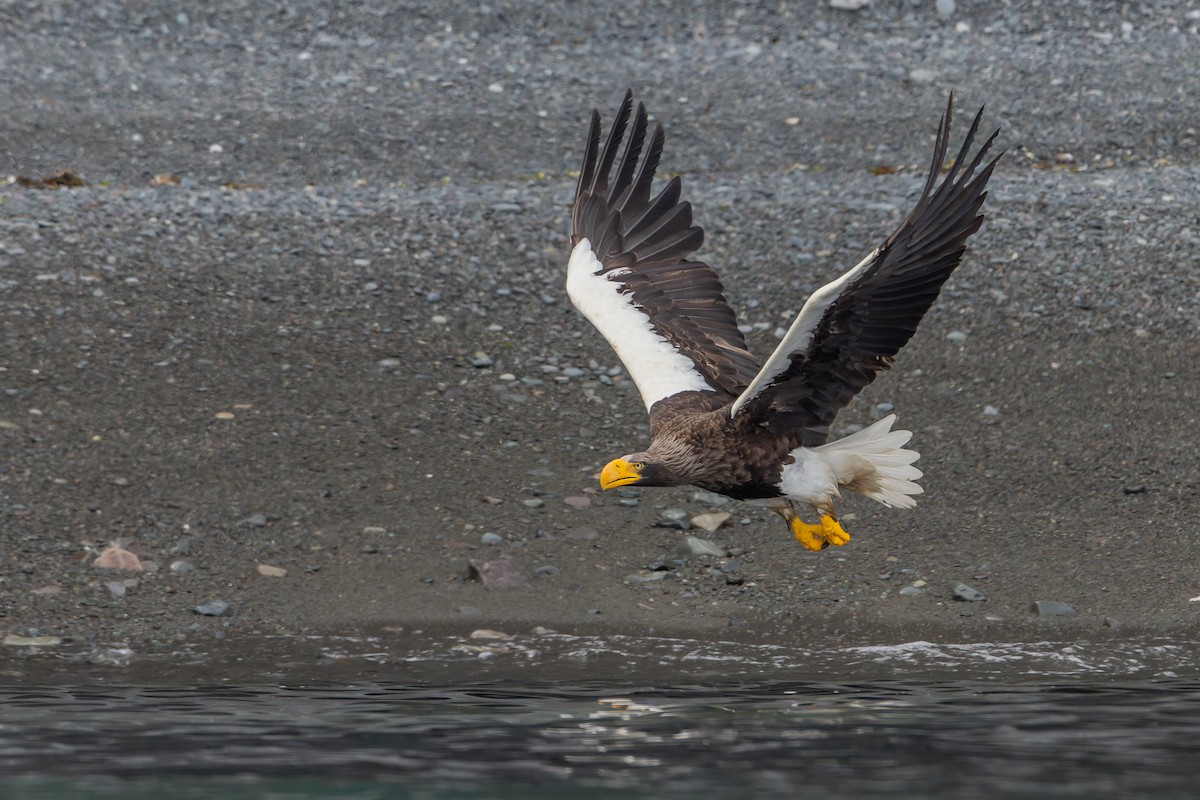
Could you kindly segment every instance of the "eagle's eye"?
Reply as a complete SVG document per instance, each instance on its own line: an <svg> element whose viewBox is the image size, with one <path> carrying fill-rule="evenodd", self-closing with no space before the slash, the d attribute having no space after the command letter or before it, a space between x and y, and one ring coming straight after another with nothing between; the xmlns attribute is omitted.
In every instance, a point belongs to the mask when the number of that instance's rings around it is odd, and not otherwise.
<svg viewBox="0 0 1200 800"><path fill-rule="evenodd" d="M631 466L635 471L641 472L644 468L644 463L640 462L634 462Z"/></svg>

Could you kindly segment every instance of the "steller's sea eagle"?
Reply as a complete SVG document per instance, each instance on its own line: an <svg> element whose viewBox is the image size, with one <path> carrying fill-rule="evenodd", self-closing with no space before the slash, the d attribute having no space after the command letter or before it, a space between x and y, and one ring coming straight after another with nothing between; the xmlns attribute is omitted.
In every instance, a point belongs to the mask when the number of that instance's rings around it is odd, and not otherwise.
<svg viewBox="0 0 1200 800"><path fill-rule="evenodd" d="M704 240L676 175L651 198L651 186L665 142L662 127L656 124L647 143L647 113L628 91L604 144L600 146L601 118L593 111L574 201L567 290L573 304L611 344L637 387L650 416L650 447L609 462L600 473L600 487L690 485L767 506L783 516L796 540L811 551L850 541L836 517L834 501L845 490L859 492L889 507L912 507L921 490L916 451L903 448L913 434L893 429L894 414L837 441L827 441L834 418L860 390L891 365L964 255L967 239L980 228L986 184L999 157L982 164L998 130L967 160L984 109L976 115L961 149L940 182L951 124L952 96L940 123L930 167L919 201L897 229L857 265L810 296L775 351L761 366L749 351L715 270L691 257ZM796 503L810 504L820 516L816 524L797 516Z"/></svg>

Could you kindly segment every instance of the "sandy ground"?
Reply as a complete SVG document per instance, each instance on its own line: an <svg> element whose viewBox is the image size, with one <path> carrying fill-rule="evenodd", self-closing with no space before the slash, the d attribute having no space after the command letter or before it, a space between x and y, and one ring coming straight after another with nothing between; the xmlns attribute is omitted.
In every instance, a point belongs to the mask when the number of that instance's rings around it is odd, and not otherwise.
<svg viewBox="0 0 1200 800"><path fill-rule="evenodd" d="M0 638L0 666L9 677L40 674L24 637L58 638L57 648L125 647L138 655L223 647L273 634L552 629L789 643L1024 640L1195 635L1200 621L1199 284L1196 145L1194 15L1166 3L1128 10L963 2L948 20L924 2L776 13L721 3L690 20L649 2L621 21L585 4L408 5L393 14L289 5L272 14L218 5L203 13L102 5L86 20L60 19L40 4L7 11L2 85L13 101L0 127L0 176L44 177L71 169L89 185L55 190L0 185ZM845 504L850 544L815 554L798 547L775 516L747 506L710 507L690 489L598 494L595 475L602 463L646 444L642 407L606 345L569 306L562 287L571 178L591 106L608 116L628 84L668 127L664 170L680 172L709 240L701 254L720 269L757 352L765 356L808 292L856 262L907 213L948 90L959 98L958 134L981 102L1008 153L993 181L986 222L963 266L896 365L843 414L844 426L869 422L890 406L914 433L927 493L913 512L890 511L863 499ZM663 509L733 512L716 533L655 527ZM521 585L500 589L470 578L470 563L509 561ZM97 569L96 555L114 541L141 558L142 571ZM686 535L703 536L731 555L672 560ZM1035 601L1070 603L1068 616L1036 615ZM960 581L987 595L981 603L953 599ZM230 604L222 617L194 611L212 599Z"/></svg>

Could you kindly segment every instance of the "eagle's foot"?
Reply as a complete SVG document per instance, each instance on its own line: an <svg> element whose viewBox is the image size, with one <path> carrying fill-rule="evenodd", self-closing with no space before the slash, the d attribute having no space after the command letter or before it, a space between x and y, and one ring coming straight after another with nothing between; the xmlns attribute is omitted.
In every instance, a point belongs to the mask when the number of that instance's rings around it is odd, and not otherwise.
<svg viewBox="0 0 1200 800"><path fill-rule="evenodd" d="M792 516L787 520L793 535L802 546L809 550L818 551L828 546L829 542L824 534L823 525L807 523L796 516Z"/></svg>
<svg viewBox="0 0 1200 800"><path fill-rule="evenodd" d="M850 536L841 526L837 519L831 515L820 514L820 536L829 544L840 546L847 544L850 540Z"/></svg>

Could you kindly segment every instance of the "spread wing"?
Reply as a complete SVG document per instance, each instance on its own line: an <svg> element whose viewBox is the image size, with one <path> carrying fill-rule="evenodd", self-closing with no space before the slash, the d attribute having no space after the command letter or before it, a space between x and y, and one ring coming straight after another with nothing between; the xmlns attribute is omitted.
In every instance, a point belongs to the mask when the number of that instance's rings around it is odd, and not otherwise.
<svg viewBox="0 0 1200 800"><path fill-rule="evenodd" d="M572 214L572 252L568 267L567 291L573 303L610 343L639 389L647 410L659 399L694 389L737 396L758 371L758 363L749 352L716 272L708 265L690 258L703 242L703 229L693 225L690 203L680 201L681 181L676 175L651 199L650 189L665 141L662 127L656 124L646 144L647 115L641 102L634 113L632 92L627 92L604 145L600 148L600 115L593 111ZM632 114L632 127L618 162L617 156Z"/></svg>
<svg viewBox="0 0 1200 800"><path fill-rule="evenodd" d="M899 227L869 256L836 280L819 289L809 298L778 348L731 408L731 414L748 413L777 429L802 430L803 445L822 444L837 413L882 370L889 368L900 348L907 343L948 277L961 262L968 238L978 230L984 217L978 212L986 196L985 186L1000 155L979 169L985 155L999 131L994 132L970 162L968 156L984 110L980 109L953 164L939 185L937 178L945 159L951 122L952 97L940 124L931 166L919 201Z"/></svg>

